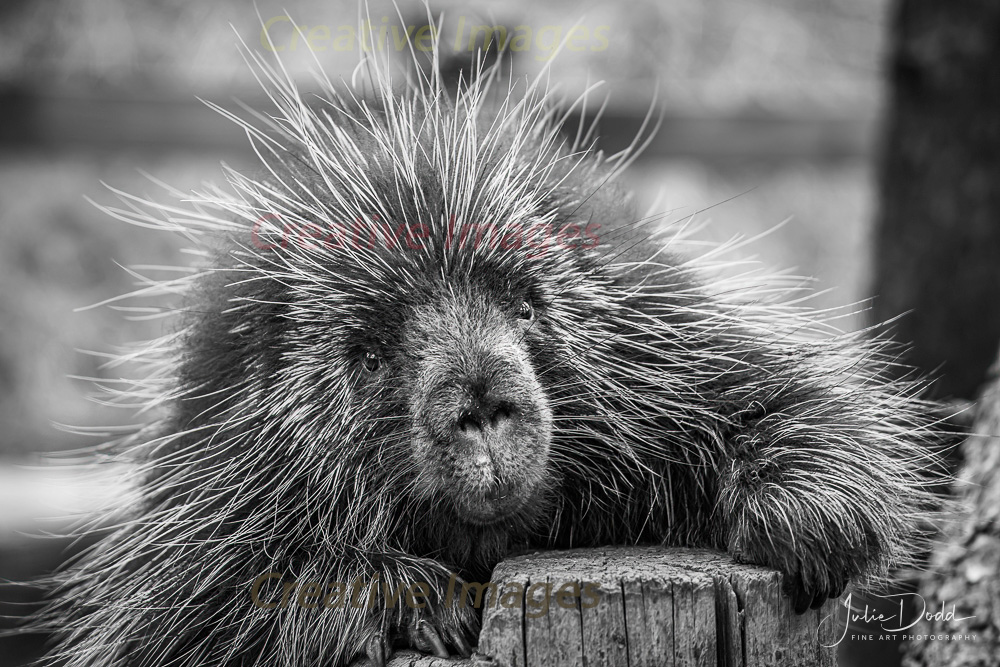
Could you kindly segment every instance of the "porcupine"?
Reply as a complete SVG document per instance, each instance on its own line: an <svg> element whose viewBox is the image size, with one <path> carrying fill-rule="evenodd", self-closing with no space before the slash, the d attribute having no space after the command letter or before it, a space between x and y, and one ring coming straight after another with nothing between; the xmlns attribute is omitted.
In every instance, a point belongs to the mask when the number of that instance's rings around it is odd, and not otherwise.
<svg viewBox="0 0 1000 667"><path fill-rule="evenodd" d="M204 270L145 289L185 293L181 327L146 351L153 370L126 398L140 398L161 416L125 440L122 452L141 472L133 512L62 573L42 623L62 635L52 657L71 665L342 665L361 655L381 665L398 646L469 655L479 622L475 608L442 603L451 574L480 581L500 559L519 550L639 543L704 546L780 570L797 613L842 593L848 584L878 581L912 552L922 517L936 505L925 482L938 432L918 379L898 379L895 348L881 335L833 332L822 315L790 302L787 283L767 276L729 277L707 271L719 248L687 256L684 234L655 216L641 217L615 180L637 148L609 157L593 148L593 126L567 132L564 114L542 80L505 83L495 69L472 77L450 95L435 73L415 75L401 92L376 62L371 96L323 82L319 103L309 104L287 76L253 56L278 111L271 123L241 120L263 163L262 177L227 171L231 189L194 193L184 205L162 205L119 193L130 206L111 213L142 224L158 224L206 244ZM425 609L397 606L264 609L247 595L254 578L268 571L300 581L347 582L378 576L392 587L427 581L431 592Z"/></svg>

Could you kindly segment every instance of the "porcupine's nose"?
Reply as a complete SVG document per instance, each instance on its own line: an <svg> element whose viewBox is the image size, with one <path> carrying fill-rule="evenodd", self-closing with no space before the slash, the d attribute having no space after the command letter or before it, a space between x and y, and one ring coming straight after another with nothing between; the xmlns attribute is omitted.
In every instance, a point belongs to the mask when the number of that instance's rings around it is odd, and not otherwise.
<svg viewBox="0 0 1000 667"><path fill-rule="evenodd" d="M469 438L483 438L489 430L500 431L504 429L514 416L515 408L510 402L485 400L479 402L463 411L457 423L457 428L460 433Z"/></svg>
<svg viewBox="0 0 1000 667"><path fill-rule="evenodd" d="M492 503L501 502L511 493L511 487L497 467L496 456L503 458L502 450L506 435L512 427L517 408L509 401L485 398L472 404L462 411L455 427L456 438L463 443L468 458L469 467L475 471L473 478L478 480L478 486L485 500Z"/></svg>

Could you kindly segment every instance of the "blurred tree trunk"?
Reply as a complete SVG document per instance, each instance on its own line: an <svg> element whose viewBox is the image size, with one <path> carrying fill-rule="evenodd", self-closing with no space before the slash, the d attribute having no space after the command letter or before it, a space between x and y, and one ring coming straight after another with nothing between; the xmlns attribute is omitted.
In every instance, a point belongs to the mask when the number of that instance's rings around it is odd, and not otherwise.
<svg viewBox="0 0 1000 667"><path fill-rule="evenodd" d="M879 322L913 310L896 325L896 338L914 346L908 361L923 371L939 371L936 394L942 397L973 398L1000 342L1000 3L996 0L897 0L891 68L892 88L880 174L881 210L875 235L875 316Z"/></svg>
<svg viewBox="0 0 1000 667"><path fill-rule="evenodd" d="M896 0L890 71L891 87L880 171L881 209L875 232L873 317L880 322L908 312L896 325L896 338L914 346L907 360L924 372L938 373L937 396L972 399L981 388L1000 341L1000 3L996 0ZM931 614L955 604L958 620L921 621L907 633L926 637L906 644L906 667L994 665L1000 652L1000 446L989 434L1000 433L1000 380L994 380L979 404L975 432L954 455L965 457L954 492L966 510L948 523L918 590ZM928 633L954 635L976 635L976 639L926 640Z"/></svg>
<svg viewBox="0 0 1000 667"><path fill-rule="evenodd" d="M955 608L955 620L945 619L920 622L907 632L916 635L959 635L960 639L910 641L904 663L908 667L979 667L997 664L1000 659L1000 439L1000 362L999 358L991 371L992 380L978 401L974 432L961 446L965 461L954 488L961 509L946 528L944 538L932 558L930 569L922 575L919 592L931 613L939 611L943 602L945 611Z"/></svg>

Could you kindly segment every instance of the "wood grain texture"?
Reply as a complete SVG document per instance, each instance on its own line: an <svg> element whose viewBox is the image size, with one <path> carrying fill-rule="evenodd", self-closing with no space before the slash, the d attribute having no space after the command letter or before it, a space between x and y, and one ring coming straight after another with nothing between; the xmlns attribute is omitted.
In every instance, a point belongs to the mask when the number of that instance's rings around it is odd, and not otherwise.
<svg viewBox="0 0 1000 667"><path fill-rule="evenodd" d="M829 601L821 610L795 615L787 598L781 594L781 574L763 567L735 563L727 555L707 550L651 547L613 547L598 549L535 553L500 562L490 579L497 584L497 594L484 604L483 626L477 655L471 660L443 659L406 651L395 654L388 667L836 667L834 643L837 602ZM355 667L368 664L361 659Z"/></svg>
<svg viewBox="0 0 1000 667"><path fill-rule="evenodd" d="M833 643L835 601L828 602L821 610L795 616L789 601L781 594L781 575L769 569L735 563L723 554L706 550L647 547L615 548L537 553L504 561L495 570L492 579L508 591L520 587L525 593L520 605L493 604L485 609L479 651L493 657L496 667L534 667L566 665L594 667L683 666L835 666L835 649L822 647ZM552 594L568 584L576 584L582 590L574 605L561 604ZM583 594L588 584L595 597Z"/></svg>

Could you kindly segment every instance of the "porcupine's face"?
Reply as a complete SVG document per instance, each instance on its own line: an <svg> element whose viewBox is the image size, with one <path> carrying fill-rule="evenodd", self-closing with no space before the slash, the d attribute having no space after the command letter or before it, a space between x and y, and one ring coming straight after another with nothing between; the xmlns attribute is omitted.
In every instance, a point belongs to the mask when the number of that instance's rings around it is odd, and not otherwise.
<svg viewBox="0 0 1000 667"><path fill-rule="evenodd" d="M356 368L354 388L361 409L385 426L378 437L407 461L399 469L407 479L407 493L450 518L476 525L492 524L533 512L550 479L548 468L552 415L544 386L548 330L542 318L545 306L534 275L517 266L516 250L456 248L443 252L444 238L425 240L434 250L382 249L378 256L402 278L360 286L350 304L355 325L345 331L345 346ZM441 261L440 253L449 256L450 269Z"/></svg>
<svg viewBox="0 0 1000 667"><path fill-rule="evenodd" d="M392 231L368 244L350 231L331 248L293 232L285 247L275 243L260 270L268 280L240 282L264 308L277 303L282 343L269 350L279 386L268 392L269 400L284 401L292 412L279 419L284 431L297 434L303 448L327 452L321 465L332 468L325 478L364 476L365 483L396 500L407 512L475 525L531 523L554 480L550 463L553 422L551 397L546 387L559 357L558 336L547 316L552 307L551 295L557 291L546 257L531 258L531 250L495 246L484 240L480 246L448 247L447 232L435 223L425 223L427 236L415 250ZM418 214L426 220L442 220L440 211ZM389 229L396 230L404 212L397 212ZM336 222L321 221L309 223L327 230ZM289 266L277 277L274 266ZM275 293L258 292L264 284Z"/></svg>
<svg viewBox="0 0 1000 667"><path fill-rule="evenodd" d="M453 506L456 516L473 524L489 524L504 519L525 509L544 488L552 421L547 399L539 380L530 342L538 337L535 299L528 287L510 285L496 277L479 281L440 279L434 296L412 310L404 328L401 365L403 385L409 397L412 455L418 471L414 485L415 493L433 502L438 499Z"/></svg>

